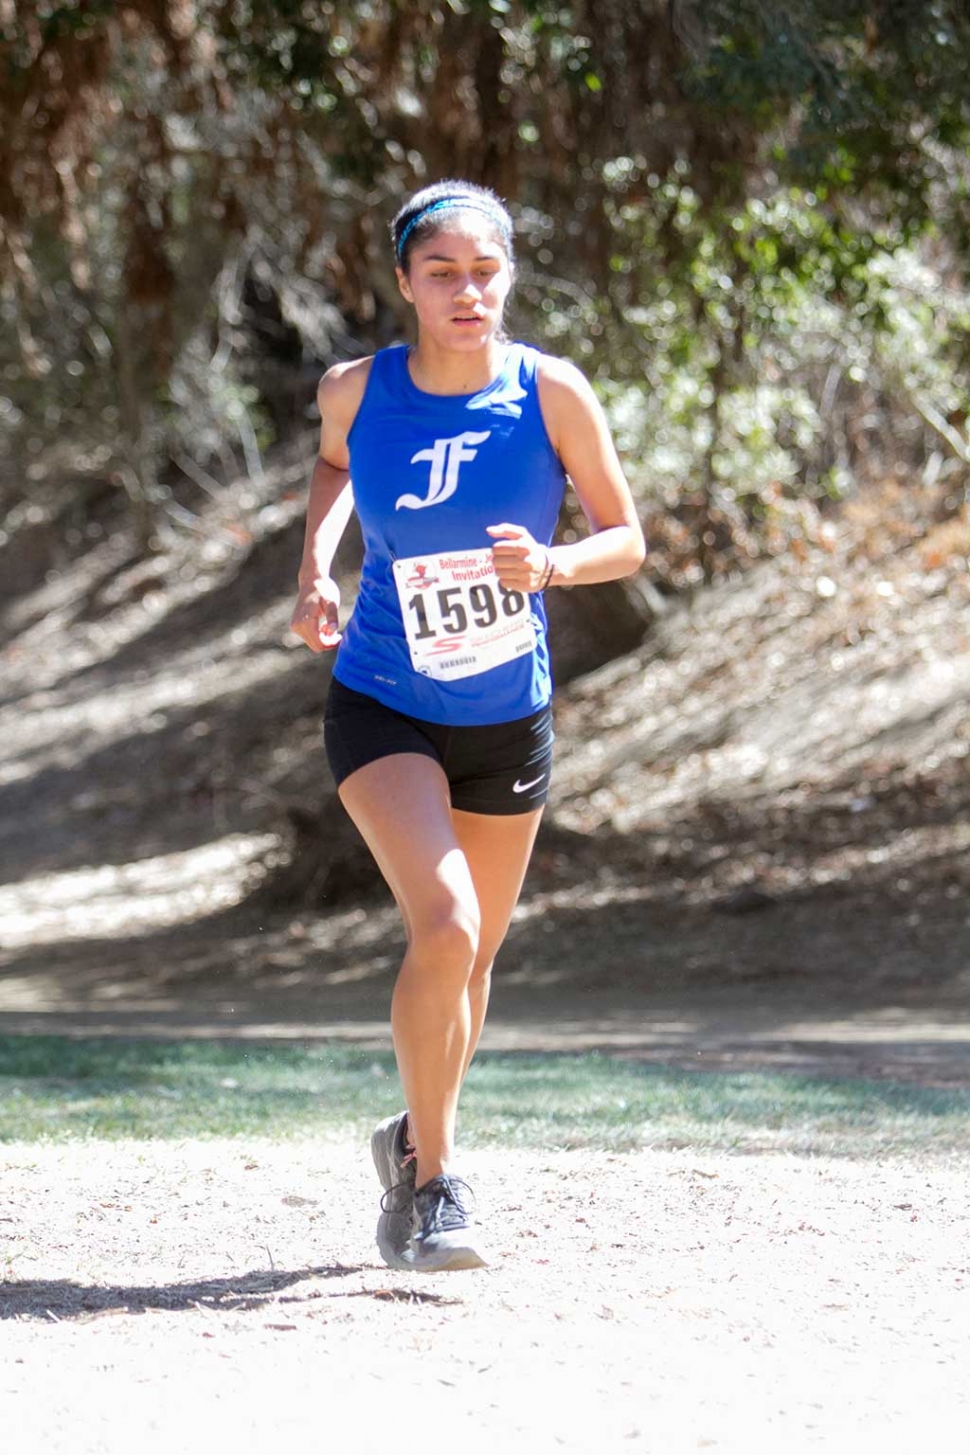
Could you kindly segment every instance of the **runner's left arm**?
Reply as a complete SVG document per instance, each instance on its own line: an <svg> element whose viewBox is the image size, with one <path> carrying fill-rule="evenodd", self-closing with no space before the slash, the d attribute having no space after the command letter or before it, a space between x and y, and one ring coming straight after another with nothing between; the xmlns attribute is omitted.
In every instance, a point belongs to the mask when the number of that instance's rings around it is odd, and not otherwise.
<svg viewBox="0 0 970 1455"><path fill-rule="evenodd" d="M602 409L586 377L568 361L543 356L539 376L539 400L549 437L570 479L590 527L589 538L547 550L522 527L506 521L488 529L497 542L493 550L498 578L510 589L535 591L549 585L566 586L604 582L632 574L644 563L645 544L634 503Z"/></svg>

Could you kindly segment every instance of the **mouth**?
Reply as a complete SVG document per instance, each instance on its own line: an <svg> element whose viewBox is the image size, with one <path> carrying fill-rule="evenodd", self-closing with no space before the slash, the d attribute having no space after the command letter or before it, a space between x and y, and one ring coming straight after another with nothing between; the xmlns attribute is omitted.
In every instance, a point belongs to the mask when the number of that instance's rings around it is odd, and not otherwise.
<svg viewBox="0 0 970 1455"><path fill-rule="evenodd" d="M484 318L480 315L468 314L470 315L456 315L452 317L452 322L462 326L467 326L480 324L484 322Z"/></svg>

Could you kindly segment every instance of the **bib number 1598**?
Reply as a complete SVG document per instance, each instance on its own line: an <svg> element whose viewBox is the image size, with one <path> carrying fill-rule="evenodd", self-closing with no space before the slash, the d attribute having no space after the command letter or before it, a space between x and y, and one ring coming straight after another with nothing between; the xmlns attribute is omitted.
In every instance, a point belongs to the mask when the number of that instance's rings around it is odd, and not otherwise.
<svg viewBox="0 0 970 1455"><path fill-rule="evenodd" d="M473 676L535 651L536 633L528 595L508 588L498 580L490 547L475 550L395 560L393 570L412 667L421 674L443 682Z"/></svg>
<svg viewBox="0 0 970 1455"><path fill-rule="evenodd" d="M489 628L498 621L500 613L512 619L527 608L526 595L498 584L478 583L467 588L452 586L433 592L433 605L428 594L415 593L407 602L407 611L415 613L410 636L417 641L433 639L443 631L446 635L463 635L471 624L479 628ZM436 608L437 622L432 624Z"/></svg>

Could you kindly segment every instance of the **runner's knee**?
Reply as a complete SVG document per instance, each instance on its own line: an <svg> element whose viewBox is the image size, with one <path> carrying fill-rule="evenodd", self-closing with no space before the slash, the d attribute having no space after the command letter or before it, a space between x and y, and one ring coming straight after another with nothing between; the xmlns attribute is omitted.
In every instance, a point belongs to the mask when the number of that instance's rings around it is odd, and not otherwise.
<svg viewBox="0 0 970 1455"><path fill-rule="evenodd" d="M475 963L480 931L480 920L477 905L455 898L440 902L412 921L411 951L418 963L431 965L440 971L447 969L469 976Z"/></svg>

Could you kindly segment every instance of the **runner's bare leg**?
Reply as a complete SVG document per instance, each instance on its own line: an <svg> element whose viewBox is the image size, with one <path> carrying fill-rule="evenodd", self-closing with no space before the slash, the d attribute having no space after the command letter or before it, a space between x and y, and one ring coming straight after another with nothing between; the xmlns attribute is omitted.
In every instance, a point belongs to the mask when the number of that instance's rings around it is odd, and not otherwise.
<svg viewBox="0 0 970 1455"><path fill-rule="evenodd" d="M354 772L341 784L340 798L371 850L400 907L409 941L392 997L391 1020L395 1052L409 1115L409 1133L417 1147L417 1186L447 1169L453 1155L456 1109L472 1028L468 989L478 951L480 928L479 906L469 867L454 830L447 781L439 764L430 757L411 753L382 758Z"/></svg>
<svg viewBox="0 0 970 1455"><path fill-rule="evenodd" d="M520 889L542 812L508 816L470 814L451 810L445 776L433 759L417 754L397 754L368 765L343 781L340 797L371 850L400 907L409 943L392 999L392 1029L396 1056L409 1113L409 1133L417 1147L417 1186L447 1169L453 1154L457 1104L461 1084L479 1039L487 1008L492 962L505 934Z"/></svg>
<svg viewBox="0 0 970 1455"><path fill-rule="evenodd" d="M490 993L492 964L506 936L513 912L520 894L542 815L541 809L529 813L504 816L452 811L456 835L469 867L479 904L481 923L478 947L468 991L471 1023L463 1075L467 1070L477 1047L486 1015Z"/></svg>

